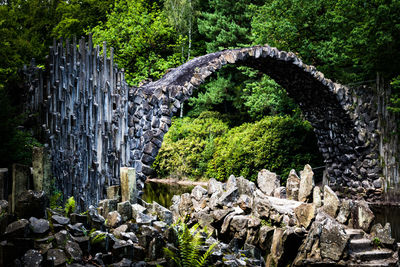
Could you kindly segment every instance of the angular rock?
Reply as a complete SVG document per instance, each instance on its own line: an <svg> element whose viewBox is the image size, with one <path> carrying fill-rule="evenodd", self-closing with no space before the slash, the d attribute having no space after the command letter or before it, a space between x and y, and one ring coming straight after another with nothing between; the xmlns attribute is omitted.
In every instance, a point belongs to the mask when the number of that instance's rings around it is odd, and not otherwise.
<svg viewBox="0 0 400 267"><path fill-rule="evenodd" d="M213 178L212 178L208 181L207 188L208 194L211 195L215 193L216 192L220 192L222 193L224 189L223 188L223 184L215 179Z"/></svg>
<svg viewBox="0 0 400 267"><path fill-rule="evenodd" d="M26 252L23 257L23 262L25 267L38 267L42 266L42 264L43 258L39 251L31 249Z"/></svg>
<svg viewBox="0 0 400 267"><path fill-rule="evenodd" d="M58 247L64 247L70 237L69 233L65 230L62 230L60 231L54 235L54 237L56 241Z"/></svg>
<svg viewBox="0 0 400 267"><path fill-rule="evenodd" d="M325 215L325 219L321 220L317 219L315 223L321 222L322 228L320 239L320 245L321 255L323 258L327 258L338 262L341 258L348 241L350 237L346 233L343 226L333 219Z"/></svg>
<svg viewBox="0 0 400 267"><path fill-rule="evenodd" d="M125 222L131 219L132 219L132 206L130 202L131 201L124 201L126 202L121 202L117 204L117 210L118 212L121 216L122 221Z"/></svg>
<svg viewBox="0 0 400 267"><path fill-rule="evenodd" d="M133 204L131 205L132 209L132 217L135 218L136 218L136 217L139 212L142 213L146 213L147 211L148 210L144 207L138 204Z"/></svg>
<svg viewBox="0 0 400 267"><path fill-rule="evenodd" d="M325 212L332 217L335 218L340 204L340 200L339 199L335 193L329 186L325 185L324 188L324 204L322 207L323 211Z"/></svg>
<svg viewBox="0 0 400 267"><path fill-rule="evenodd" d="M25 219L21 219L19 220L14 222L8 225L4 234L5 235L9 237L24 237L28 236L29 232L29 221Z"/></svg>
<svg viewBox="0 0 400 267"><path fill-rule="evenodd" d="M34 217L32 217L29 219L30 225L30 227L33 233L38 234L43 234L47 232L50 229L48 220L42 219L38 219Z"/></svg>
<svg viewBox="0 0 400 267"><path fill-rule="evenodd" d="M271 204L269 200L265 198L255 197L253 200L253 209L252 209L255 216L262 219L267 219L269 218L271 209L272 209Z"/></svg>
<svg viewBox="0 0 400 267"><path fill-rule="evenodd" d="M118 185L113 185L115 186L111 186L107 187L107 199L118 199L119 201L120 195L120 186Z"/></svg>
<svg viewBox="0 0 400 267"><path fill-rule="evenodd" d="M269 250L271 247L273 237L275 229L275 228L271 226L264 225L260 227L259 234L259 240L258 242L261 249L265 250Z"/></svg>
<svg viewBox="0 0 400 267"><path fill-rule="evenodd" d="M120 238L121 238L123 232L124 234L128 229L128 225L126 224L124 224L114 229L113 232L112 232L115 237Z"/></svg>
<svg viewBox="0 0 400 267"><path fill-rule="evenodd" d="M233 216L230 222L230 227L231 231L238 232L239 232L242 230L247 228L247 225L249 218L247 215L237 215Z"/></svg>
<svg viewBox="0 0 400 267"><path fill-rule="evenodd" d="M180 215L180 216L185 217L186 215L191 213L192 207L192 203L191 198L189 193L185 193L181 195L180 201L178 207Z"/></svg>
<svg viewBox="0 0 400 267"><path fill-rule="evenodd" d="M286 189L287 199L296 200L298 200L299 189L300 185L300 179L297 175L295 170L293 169L292 169L289 174L286 184Z"/></svg>
<svg viewBox="0 0 400 267"><path fill-rule="evenodd" d="M374 238L378 238L380 242L386 246L392 247L395 241L391 234L391 228L390 223L386 223L384 228L380 223L373 225L371 229L371 236Z"/></svg>
<svg viewBox="0 0 400 267"><path fill-rule="evenodd" d="M352 207L352 203L350 200L344 199L341 204L340 207L339 212L336 219L337 219L337 221L343 224L344 224L347 222L351 212Z"/></svg>
<svg viewBox="0 0 400 267"><path fill-rule="evenodd" d="M287 199L286 198L286 188L284 187L279 187L275 189L273 193L273 196L277 198Z"/></svg>
<svg viewBox="0 0 400 267"><path fill-rule="evenodd" d="M233 208L228 208L224 209L220 209L212 211L212 215L216 222L218 222L224 219L228 214L234 210Z"/></svg>
<svg viewBox="0 0 400 267"><path fill-rule="evenodd" d="M238 193L238 189L237 187L233 187L228 190L224 192L218 200L218 203L222 206L232 207L233 203L237 200L239 196Z"/></svg>
<svg viewBox="0 0 400 267"><path fill-rule="evenodd" d="M234 175L230 175L226 183L226 187L225 190L227 191L234 188L237 188L237 180L235 176Z"/></svg>
<svg viewBox="0 0 400 267"><path fill-rule="evenodd" d="M368 204L364 201L359 201L354 204L354 205L351 212L351 220L353 227L354 228L358 229L362 229L367 232L368 232L375 217L373 213L369 208Z"/></svg>
<svg viewBox="0 0 400 267"><path fill-rule="evenodd" d="M35 192L31 190L27 190L29 191L24 191L19 194L16 201L15 206L15 214L20 218L31 218L29 217L43 218L45 215L45 211L48 204L48 199L43 191L41 192Z"/></svg>
<svg viewBox="0 0 400 267"><path fill-rule="evenodd" d="M196 186L195 186L191 193L191 195L195 200L199 201L205 196L206 196L208 191L206 189L199 185L198 185Z"/></svg>
<svg viewBox="0 0 400 267"><path fill-rule="evenodd" d="M310 165L308 164L304 166L304 170L300 172L300 184L299 191L298 200L302 202L307 202L311 195L314 183L313 176L314 174Z"/></svg>
<svg viewBox="0 0 400 267"><path fill-rule="evenodd" d="M118 227L122 222L122 218L118 211L113 211L108 213L106 221L106 225L109 227L114 228Z"/></svg>
<svg viewBox="0 0 400 267"><path fill-rule="evenodd" d="M241 194L252 196L257 189L257 188L254 182L248 180L241 176L236 178L236 181L239 192L239 195L243 195Z"/></svg>
<svg viewBox="0 0 400 267"><path fill-rule="evenodd" d="M82 256L83 254L81 249L78 243L71 241L67 241L66 245L65 246L65 251L68 258L72 259L75 261L80 261L82 260Z"/></svg>
<svg viewBox="0 0 400 267"><path fill-rule="evenodd" d="M310 204L304 203L294 209L295 214L298 221L300 225L307 229L308 227L311 223L314 218L315 218L316 208L314 204Z"/></svg>
<svg viewBox="0 0 400 267"><path fill-rule="evenodd" d="M280 177L274 173L269 171L265 169L263 169L258 173L258 177L257 182L259 189L264 193L269 196L273 195L274 190L280 186Z"/></svg>
<svg viewBox="0 0 400 267"><path fill-rule="evenodd" d="M54 266L59 266L64 265L67 259L65 253L60 249L49 249L47 253L47 261L52 262L53 262Z"/></svg>
<svg viewBox="0 0 400 267"><path fill-rule="evenodd" d="M157 216L159 220L163 221L167 224L169 225L172 224L173 220L173 216L171 211L154 201L153 200L152 208L154 212Z"/></svg>
<svg viewBox="0 0 400 267"><path fill-rule="evenodd" d="M154 220L155 222L156 218L152 216L139 212L136 217L136 223L140 225L150 225Z"/></svg>
<svg viewBox="0 0 400 267"><path fill-rule="evenodd" d="M321 194L321 191L319 186L315 186L313 190L313 202L317 209L318 208L322 206Z"/></svg>
<svg viewBox="0 0 400 267"><path fill-rule="evenodd" d="M237 205L247 214L251 212L252 207L253 203L253 199L248 196L249 195L243 194L241 194L237 202Z"/></svg>
<svg viewBox="0 0 400 267"><path fill-rule="evenodd" d="M67 225L70 221L70 219L69 218L57 215L52 215L51 220L52 218L52 222L58 224L63 225Z"/></svg>
<svg viewBox="0 0 400 267"><path fill-rule="evenodd" d="M153 227L159 231L160 232L164 232L166 229L168 225L165 222L161 221L157 221L153 222Z"/></svg>

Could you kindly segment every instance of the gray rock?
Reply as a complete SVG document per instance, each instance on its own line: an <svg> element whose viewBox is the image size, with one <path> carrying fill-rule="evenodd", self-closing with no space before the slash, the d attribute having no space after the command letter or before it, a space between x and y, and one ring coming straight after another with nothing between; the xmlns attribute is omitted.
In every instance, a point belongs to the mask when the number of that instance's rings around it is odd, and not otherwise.
<svg viewBox="0 0 400 267"><path fill-rule="evenodd" d="M189 193L185 193L181 195L180 201L178 206L179 210L179 213L181 217L185 217L186 215L191 213L192 207L192 203L191 198Z"/></svg>
<svg viewBox="0 0 400 267"><path fill-rule="evenodd" d="M108 213L106 221L106 225L109 227L114 228L118 227L122 222L122 218L118 211L113 211Z"/></svg>
<svg viewBox="0 0 400 267"><path fill-rule="evenodd" d="M264 225L263 227L262 225L259 231L259 245L261 249L266 250L271 248L272 240L275 228L270 226Z"/></svg>
<svg viewBox="0 0 400 267"><path fill-rule="evenodd" d="M122 260L116 263L114 263L110 266L115 267L129 267L134 266L131 260L124 258Z"/></svg>
<svg viewBox="0 0 400 267"><path fill-rule="evenodd" d="M278 175L265 169L263 169L258 173L258 177L257 182L258 186L262 192L269 196L273 195L274 190L280 186L280 179Z"/></svg>
<svg viewBox="0 0 400 267"><path fill-rule="evenodd" d="M383 181L382 183L383 178L381 177L373 181L373 185L375 189L379 189L382 188Z"/></svg>
<svg viewBox="0 0 400 267"><path fill-rule="evenodd" d="M305 165L304 170L300 172L300 178L301 176L299 191L298 200L302 202L307 202L311 195L314 183L313 176L314 174L310 165L306 164L308 165Z"/></svg>
<svg viewBox="0 0 400 267"><path fill-rule="evenodd" d="M48 220L42 219L38 219L34 217L32 217L29 219L30 225L30 227L33 233L38 234L43 234L47 232L50 229Z"/></svg>
<svg viewBox="0 0 400 267"><path fill-rule="evenodd" d="M285 199L286 197L286 188L282 186L283 187L279 187L274 190L273 195L274 197L279 198Z"/></svg>
<svg viewBox="0 0 400 267"><path fill-rule="evenodd" d="M64 247L67 242L67 241L70 237L69 233L65 230L62 230L60 231L54 235L54 237L56 241L58 247Z"/></svg>
<svg viewBox="0 0 400 267"><path fill-rule="evenodd" d="M325 185L324 188L324 204L322 207L322 208L324 211L325 212L332 217L335 218L340 204L340 200L339 199L335 193L329 186Z"/></svg>
<svg viewBox="0 0 400 267"><path fill-rule="evenodd" d="M218 203L222 206L232 207L233 203L236 202L239 196L238 193L238 189L237 187L233 187L224 192L218 200Z"/></svg>
<svg viewBox="0 0 400 267"><path fill-rule="evenodd" d="M352 203L350 200L344 199L341 204L340 207L338 215L336 219L337 219L337 221L343 224L345 224L348 220L349 216L351 212L352 207Z"/></svg>
<svg viewBox="0 0 400 267"><path fill-rule="evenodd" d="M294 200L298 200L298 196L300 184L300 179L297 175L294 169L292 169L289 174L286 185L286 190L287 198L290 199Z"/></svg>
<svg viewBox="0 0 400 267"><path fill-rule="evenodd" d="M126 224L124 224L114 229L113 232L112 232L115 237L120 238L121 238L123 232L124 234L128 229L128 225Z"/></svg>
<svg viewBox="0 0 400 267"><path fill-rule="evenodd" d="M23 257L23 262L25 267L38 267L42 266L42 264L43 258L39 251L31 249L26 252Z"/></svg>
<svg viewBox="0 0 400 267"><path fill-rule="evenodd" d="M191 193L191 195L195 200L199 201L205 196L206 196L208 191L206 189L199 185L198 185L196 186L195 186Z"/></svg>
<svg viewBox="0 0 400 267"><path fill-rule="evenodd" d="M216 192L221 192L222 195L223 189L223 185L222 183L218 181L213 178L212 178L208 181L207 190L209 195L213 195Z"/></svg>
<svg viewBox="0 0 400 267"><path fill-rule="evenodd" d="M316 208L314 204L310 204L304 203L294 209L295 214L298 221L300 225L307 229L308 227L311 223L315 216L316 210Z"/></svg>
<svg viewBox="0 0 400 267"><path fill-rule="evenodd" d="M248 180L241 176L236 178L236 181L239 192L239 195L245 194L246 195L252 196L257 189L257 188L254 182Z"/></svg>
<svg viewBox="0 0 400 267"><path fill-rule="evenodd" d="M384 228L380 223L373 225L371 229L371 236L374 238L378 238L381 243L385 245L390 247L394 245L395 240L396 239L392 238L391 232L391 228L390 223L386 223Z"/></svg>
<svg viewBox="0 0 400 267"><path fill-rule="evenodd" d="M139 212L142 213L147 213L147 209L141 205L137 204L133 204L131 205L132 209L132 217L135 218L136 218L136 217Z"/></svg>
<svg viewBox="0 0 400 267"><path fill-rule="evenodd" d="M43 191L41 192L36 192L29 190L20 193L17 198L15 205L15 213L18 218L31 218L29 217L43 218L45 215L45 211L48 204L48 199Z"/></svg>
<svg viewBox="0 0 400 267"><path fill-rule="evenodd" d="M139 242L137 236L136 237L135 233L131 232L123 232L122 231L121 236L124 240L130 240L135 243L138 243Z"/></svg>
<svg viewBox="0 0 400 267"><path fill-rule="evenodd" d="M9 237L25 237L28 235L29 231L29 221L25 219L21 219L19 220L14 222L8 225L4 234L5 235Z"/></svg>
<svg viewBox="0 0 400 267"><path fill-rule="evenodd" d="M252 207L253 203L253 199L248 196L249 195L243 194L241 194L237 202L237 205L247 214L251 212Z"/></svg>
<svg viewBox="0 0 400 267"><path fill-rule="evenodd" d="M253 209L252 209L255 216L262 219L267 219L269 218L271 209L272 209L270 201L268 199L257 197L256 196L253 200Z"/></svg>
<svg viewBox="0 0 400 267"><path fill-rule="evenodd" d="M247 225L249 218L247 215L236 215L234 216L233 216L230 223L230 227L231 231L239 232L242 230L247 228Z"/></svg>
<svg viewBox="0 0 400 267"><path fill-rule="evenodd" d="M65 253L60 249L49 249L47 253L47 261L52 262L53 262L54 266L59 266L64 265L67 259Z"/></svg>
<svg viewBox="0 0 400 267"><path fill-rule="evenodd" d="M156 218L152 216L139 212L136 217L136 223L140 225L150 225L154 220L155 222Z"/></svg>
<svg viewBox="0 0 400 267"><path fill-rule="evenodd" d="M346 233L343 226L333 219L326 216L322 220L317 217L316 223L320 223L322 225L322 229L320 239L320 243L321 255L323 258L327 258L336 261L340 260L349 239L349 237Z"/></svg>
<svg viewBox="0 0 400 267"><path fill-rule="evenodd" d="M65 251L68 258L72 259L75 261L80 261L82 260L82 256L83 254L81 249L78 243L71 241L67 241L66 245L65 246Z"/></svg>
<svg viewBox="0 0 400 267"><path fill-rule="evenodd" d="M159 231L160 232L164 232L166 229L168 225L165 222L161 221L157 221L153 222L153 227Z"/></svg>
<svg viewBox="0 0 400 267"><path fill-rule="evenodd" d="M70 219L69 218L57 215L52 215L51 220L52 218L52 222L58 224L63 225L67 225L70 221Z"/></svg>
<svg viewBox="0 0 400 267"><path fill-rule="evenodd" d="M234 188L237 188L238 187L237 182L237 180L235 176L234 175L230 175L226 183L226 191L230 190Z"/></svg>
<svg viewBox="0 0 400 267"><path fill-rule="evenodd" d="M375 217L373 213L369 208L368 204L364 201L359 201L355 203L354 204L354 205L351 212L351 222L354 228L358 229L362 229L367 232L368 232Z"/></svg>
<svg viewBox="0 0 400 267"><path fill-rule="evenodd" d="M125 222L131 219L132 219L132 206L130 202L131 201L126 201L117 204L117 210L118 212L121 216L122 221Z"/></svg>
<svg viewBox="0 0 400 267"><path fill-rule="evenodd" d="M212 215L216 222L218 222L224 219L228 214L234 210L233 208L228 208L224 209L220 209L212 211Z"/></svg>
<svg viewBox="0 0 400 267"><path fill-rule="evenodd" d="M171 211L157 203L158 202L153 201L152 208L154 212L157 216L159 220L163 221L167 224L169 225L173 223L173 216Z"/></svg>
<svg viewBox="0 0 400 267"><path fill-rule="evenodd" d="M322 206L321 194L321 191L319 186L315 186L313 190L313 202L317 209L318 208Z"/></svg>

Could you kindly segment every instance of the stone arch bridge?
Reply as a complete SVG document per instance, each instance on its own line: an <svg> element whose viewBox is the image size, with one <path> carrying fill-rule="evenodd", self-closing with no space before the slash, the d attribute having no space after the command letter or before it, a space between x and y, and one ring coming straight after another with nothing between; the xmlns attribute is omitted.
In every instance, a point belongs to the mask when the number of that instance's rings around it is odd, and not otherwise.
<svg viewBox="0 0 400 267"><path fill-rule="evenodd" d="M267 45L223 51L209 54L196 58L170 71L159 80L139 87L129 87L124 80L124 74L113 63L113 49L110 58L100 54L100 47L93 47L90 36L89 41L81 40L78 50L75 42L54 44L50 51L49 63L46 72L34 67L26 70L30 87L30 110L40 111L40 121L43 126L43 135L49 144L55 176L65 195L75 195L82 207L103 198L105 186L119 184L119 167L124 166L135 167L138 180L137 186L140 191L143 187L146 176L153 174L151 166L161 146L164 136L171 124L171 118L199 85L205 82L208 76L227 64L252 67L268 75L284 88L300 107L305 117L312 125L317 138L319 149L324 159L329 184L333 187L349 188L349 193L356 194L362 192L378 194L383 186L380 176L382 171L379 160L379 150L378 121L374 99L369 88L361 87L357 90L351 90L345 86L332 82L314 67L304 64L294 53L281 51ZM103 52L107 49L104 43Z"/></svg>

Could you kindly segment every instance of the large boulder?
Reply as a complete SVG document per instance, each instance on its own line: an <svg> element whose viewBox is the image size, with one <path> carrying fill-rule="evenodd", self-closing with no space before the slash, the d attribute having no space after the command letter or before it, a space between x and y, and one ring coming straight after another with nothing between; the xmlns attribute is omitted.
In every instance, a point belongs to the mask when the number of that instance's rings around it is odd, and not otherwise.
<svg viewBox="0 0 400 267"><path fill-rule="evenodd" d="M315 216L316 210L316 208L314 204L310 204L304 203L294 209L295 214L298 222L299 224L307 229L308 227L311 223Z"/></svg>
<svg viewBox="0 0 400 267"><path fill-rule="evenodd" d="M338 210L339 209L340 201L336 194L335 193L329 186L325 185L324 188L324 204L322 207L323 211L332 217L335 218Z"/></svg>
<svg viewBox="0 0 400 267"><path fill-rule="evenodd" d="M245 194L246 195L252 196L257 189L257 188L254 182L248 180L241 176L236 178L236 181L239 192L239 195Z"/></svg>
<svg viewBox="0 0 400 267"><path fill-rule="evenodd" d="M45 211L48 204L48 199L43 191L41 192L35 192L31 190L27 190L29 191L24 191L19 194L16 201L15 206L15 213L18 218L25 218L27 219L31 217L42 218L45 216Z"/></svg>
<svg viewBox="0 0 400 267"><path fill-rule="evenodd" d="M50 229L48 220L42 219L38 219L34 217L32 217L29 219L30 225L30 227L33 233L38 234L43 234L47 232Z"/></svg>
<svg viewBox="0 0 400 267"><path fill-rule="evenodd" d="M153 202L152 207L153 213L157 215L158 219L165 222L165 223L169 225L172 224L173 220L173 216L171 211L154 201Z"/></svg>
<svg viewBox="0 0 400 267"><path fill-rule="evenodd" d="M286 191L287 199L298 200L299 189L300 185L300 179L297 175L295 170L293 169L292 169L289 174L286 184Z"/></svg>
<svg viewBox="0 0 400 267"><path fill-rule="evenodd" d="M374 238L378 238L380 242L386 246L390 246L389 247L393 246L395 240L396 239L392 238L391 232L391 228L390 223L386 223L384 228L380 223L373 225L371 229L371 236Z"/></svg>
<svg viewBox="0 0 400 267"><path fill-rule="evenodd" d="M300 184L299 191L298 200L302 202L307 202L312 192L314 183L313 176L314 174L310 165L308 163L300 173Z"/></svg>
<svg viewBox="0 0 400 267"><path fill-rule="evenodd" d="M352 228L361 229L365 231L368 232L375 217L373 213L370 209L368 205L365 201L359 201L355 202L351 212L351 220L350 224L354 227Z"/></svg>
<svg viewBox="0 0 400 267"><path fill-rule="evenodd" d="M337 219L337 221L343 224L347 223L353 204L353 203L351 200L343 199L340 206L339 212L336 219Z"/></svg>
<svg viewBox="0 0 400 267"><path fill-rule="evenodd" d="M264 193L269 196L273 195L274 190L280 186L280 177L275 173L269 171L265 169L263 169L258 173L258 177L257 182L259 189Z"/></svg>
<svg viewBox="0 0 400 267"><path fill-rule="evenodd" d="M212 178L208 181L207 190L209 195L211 195L215 193L216 192L222 192L223 190L223 184L215 179L213 178Z"/></svg>
<svg viewBox="0 0 400 267"><path fill-rule="evenodd" d="M227 191L223 192L221 196L220 196L218 200L218 204L222 206L232 207L234 203L235 202L236 202L239 197L239 192L237 187L233 187L233 186L228 189L227 187Z"/></svg>
<svg viewBox="0 0 400 267"><path fill-rule="evenodd" d="M320 237L320 244L321 254L322 258L330 259L336 261L340 260L346 247L349 237L346 233L343 225L342 225L335 220L327 216L323 216L326 217L322 221L317 219L316 224L319 220L322 226L322 229Z"/></svg>

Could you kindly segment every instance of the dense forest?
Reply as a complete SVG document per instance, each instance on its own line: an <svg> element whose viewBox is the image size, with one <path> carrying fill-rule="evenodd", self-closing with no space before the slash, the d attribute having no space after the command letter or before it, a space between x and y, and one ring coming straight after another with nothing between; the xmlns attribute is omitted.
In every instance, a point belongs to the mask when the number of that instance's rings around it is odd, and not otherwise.
<svg viewBox="0 0 400 267"><path fill-rule="evenodd" d="M0 110L0 167L6 167L13 163L29 163L31 147L39 144L29 130L29 118L24 112L24 88L20 69L34 58L39 66L46 67L46 56L54 38L70 39L92 33L95 44L101 44L105 41L115 49L115 61L120 68L124 68L128 83L134 87L146 81L157 80L170 69L178 66L197 56L225 49L267 44L282 50L295 52L305 63L314 65L328 77L338 82L351 86L374 83L378 72L391 87L392 93L389 111L400 113L400 0L263 0L232 0L166 0L162 1L142 0L129 1L123 0L2 0L0 6ZM241 175L253 181L259 169L266 168L286 177L291 168L298 169L308 162L313 166L323 165L310 124L304 120L296 101L288 97L284 89L267 76L251 68L227 66L213 76L195 92L193 97L185 104L173 123L153 166L159 175L193 178L213 177L224 181L230 174Z"/></svg>

